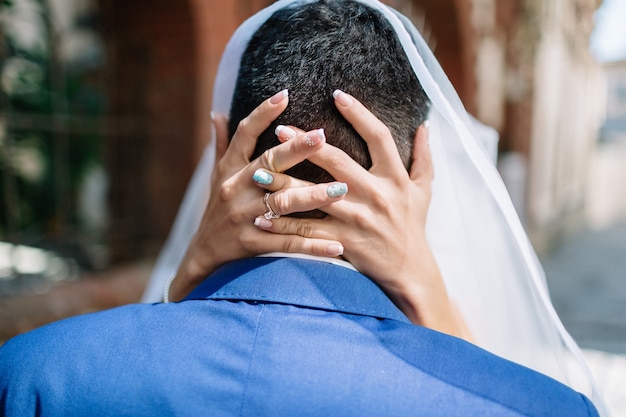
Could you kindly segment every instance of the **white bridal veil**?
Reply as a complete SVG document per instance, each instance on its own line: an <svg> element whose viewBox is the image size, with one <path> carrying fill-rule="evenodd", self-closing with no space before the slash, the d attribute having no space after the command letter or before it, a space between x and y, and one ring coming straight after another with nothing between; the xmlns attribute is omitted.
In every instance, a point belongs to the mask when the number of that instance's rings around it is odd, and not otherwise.
<svg viewBox="0 0 626 417"><path fill-rule="evenodd" d="M478 345L488 350L549 375L586 394L602 409L602 402L580 351L559 320L550 301L542 268L520 222L501 179L488 153L478 140L474 127L455 91L424 40L408 19L376 0L358 0L383 14L394 27L415 72L432 103L430 118L430 140L435 172L432 201L427 222L427 235L451 296L458 304ZM210 192L209 186L215 157L214 141L207 148L191 182L169 238L157 263L143 301L160 301L164 281L176 271L191 238L198 226ZM251 17L236 31L226 48L219 67L213 97L213 110L221 114L228 114L239 68L240 59L251 36L276 10L295 3L314 0L281 0Z"/></svg>

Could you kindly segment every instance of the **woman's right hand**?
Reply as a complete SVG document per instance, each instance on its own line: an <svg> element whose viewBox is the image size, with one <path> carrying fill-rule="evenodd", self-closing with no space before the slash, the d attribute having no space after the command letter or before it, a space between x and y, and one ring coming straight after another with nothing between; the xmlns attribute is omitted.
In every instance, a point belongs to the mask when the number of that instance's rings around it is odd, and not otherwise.
<svg viewBox="0 0 626 417"><path fill-rule="evenodd" d="M182 298L212 272L225 262L274 251L295 252L321 256L340 256L344 249L338 240L304 237L297 234L269 234L254 226L255 218L269 211L264 200L265 191L254 184L253 178L271 185L272 172L281 172L310 157L325 146L325 137L322 130L298 133L287 128L278 133L284 137L288 136L290 140L266 151L257 159L250 161L257 139L288 106L288 93L284 91L265 101L240 123L229 145L226 117L214 117L216 133L216 166L213 172L211 194L199 227L192 239L169 289L169 299L175 301ZM315 185L311 188L288 187L273 194L284 201L280 214L313 210L342 199L345 193L326 193L327 187L336 187L337 183Z"/></svg>

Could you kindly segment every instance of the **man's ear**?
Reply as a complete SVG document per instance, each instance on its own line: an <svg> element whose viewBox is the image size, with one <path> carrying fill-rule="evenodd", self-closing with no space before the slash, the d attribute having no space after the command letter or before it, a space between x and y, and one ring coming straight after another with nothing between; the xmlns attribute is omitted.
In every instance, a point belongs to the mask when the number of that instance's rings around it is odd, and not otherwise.
<svg viewBox="0 0 626 417"><path fill-rule="evenodd" d="M414 138L414 142L412 160L412 164L410 168L409 175L412 180L425 180L431 183L434 177L434 172L432 160L432 156L429 144L429 128L430 124L428 120L418 127Z"/></svg>
<svg viewBox="0 0 626 417"><path fill-rule="evenodd" d="M213 123L215 131L216 151L216 161L219 161L224 155L228 147L229 142L228 137L228 117L211 112L211 119Z"/></svg>

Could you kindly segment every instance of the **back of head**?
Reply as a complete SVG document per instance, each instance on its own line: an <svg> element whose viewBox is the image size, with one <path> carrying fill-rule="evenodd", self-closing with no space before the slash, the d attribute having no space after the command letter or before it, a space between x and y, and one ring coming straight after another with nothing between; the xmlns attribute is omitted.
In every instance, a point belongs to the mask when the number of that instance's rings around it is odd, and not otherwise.
<svg viewBox="0 0 626 417"><path fill-rule="evenodd" d="M414 135L417 128L427 117L429 102L414 73L392 26L382 15L363 4L350 0L322 0L288 7L275 12L252 37L243 55L231 108L229 128L231 138L240 120L244 118L266 98L285 88L289 89L290 104L287 109L260 137L253 158L278 143L273 131L278 124L293 125L306 130L324 128L328 142L342 149L364 167L370 168L371 161L366 144L335 107L332 92L338 88L349 93L359 100L390 129L405 165L409 166ZM291 175L314 182L332 181L330 174L306 161L286 172Z"/></svg>

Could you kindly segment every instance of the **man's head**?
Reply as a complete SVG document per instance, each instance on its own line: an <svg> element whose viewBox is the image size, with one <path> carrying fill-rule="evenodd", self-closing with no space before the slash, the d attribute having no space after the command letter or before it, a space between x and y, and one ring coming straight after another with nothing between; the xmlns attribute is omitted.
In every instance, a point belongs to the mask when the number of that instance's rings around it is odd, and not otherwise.
<svg viewBox="0 0 626 417"><path fill-rule="evenodd" d="M293 125L306 130L324 128L328 142L342 149L364 167L370 168L371 161L366 144L335 107L332 92L337 89L348 92L359 100L391 130L405 166L410 164L413 139L417 128L427 117L429 102L414 73L391 24L378 12L360 3L349 0L323 0L315 2L295 5L275 12L253 36L242 58L230 114L229 131L231 138L240 120L244 118L266 98L285 88L289 89L290 101L288 108L260 137L253 158L278 143L273 131L278 124ZM319 183L333 180L330 174L306 161L286 172L296 177Z"/></svg>

